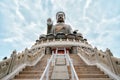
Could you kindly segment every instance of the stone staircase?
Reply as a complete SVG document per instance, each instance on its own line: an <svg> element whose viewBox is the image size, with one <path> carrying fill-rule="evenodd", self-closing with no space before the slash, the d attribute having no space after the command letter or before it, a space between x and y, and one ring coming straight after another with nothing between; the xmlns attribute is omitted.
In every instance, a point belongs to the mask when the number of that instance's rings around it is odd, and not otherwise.
<svg viewBox="0 0 120 80"><path fill-rule="evenodd" d="M59 55L59 57L57 57L55 65L53 70L52 75L50 80L69 80L69 76L67 67L66 63L65 56ZM61 58L60 59L60 57L61 57Z"/></svg>
<svg viewBox="0 0 120 80"><path fill-rule="evenodd" d="M70 54L70 56L73 60L73 64L77 74L80 80L113 80L111 79L110 79L108 75L104 74L104 72L102 71L94 65L88 65L76 54ZM51 55L46 55L34 66L27 66L27 67L22 70L24 71L22 71L12 79L10 80L39 80L47 64L47 59L50 58ZM56 67L50 67L49 78L51 78L53 75L54 77L53 73L53 69ZM71 74L70 67L68 66L65 67L68 68L69 79L64 79L67 80L72 80L71 78ZM61 65L62 67L64 66L59 64L57 63L57 66L61 68ZM64 62L58 59L57 61L60 61L58 62L62 63ZM58 69L59 68L55 69L58 70ZM52 80L53 80L55 79L50 79ZM61 72L63 71L58 71Z"/></svg>
<svg viewBox="0 0 120 80"><path fill-rule="evenodd" d="M73 60L73 64L77 74L80 80L111 80L108 75L104 74L104 72L102 71L94 65L88 65L76 54L70 54L70 56ZM71 74L70 71L71 70L69 70L69 74ZM69 67L67 68L69 69Z"/></svg>
<svg viewBox="0 0 120 80"><path fill-rule="evenodd" d="M39 80L47 64L47 59L50 58L50 55L46 55L34 66L27 66L27 67L22 70L24 71L22 71L17 75L14 77L15 78L11 80ZM52 66L50 69L50 74L51 74L52 70ZM50 75L50 76L51 76L51 75Z"/></svg>

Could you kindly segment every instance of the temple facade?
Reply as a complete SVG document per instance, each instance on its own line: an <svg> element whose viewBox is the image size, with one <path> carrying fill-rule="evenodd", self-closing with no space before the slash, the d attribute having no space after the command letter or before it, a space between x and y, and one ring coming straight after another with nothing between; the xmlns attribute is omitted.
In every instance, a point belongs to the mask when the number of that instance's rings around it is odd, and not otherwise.
<svg viewBox="0 0 120 80"><path fill-rule="evenodd" d="M56 13L56 24L53 24L52 18L48 18L47 23L47 33L45 34L41 34L40 36L32 46L30 49L26 49L20 53L17 53L17 51L13 51L10 58L6 58L2 61L0 63L0 80L120 80L120 58L118 58L114 57L111 51L107 47L106 51L103 51L96 48L97 47L93 48L91 44L88 43L87 39L84 38L82 34L78 32L78 30L73 31L71 25L68 25L65 21L66 17L64 12L61 11Z"/></svg>

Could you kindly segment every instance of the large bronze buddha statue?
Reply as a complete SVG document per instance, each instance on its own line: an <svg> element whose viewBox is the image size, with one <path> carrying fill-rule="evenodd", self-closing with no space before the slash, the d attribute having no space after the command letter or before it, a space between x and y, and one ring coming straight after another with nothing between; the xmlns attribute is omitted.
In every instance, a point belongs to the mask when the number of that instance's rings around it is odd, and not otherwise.
<svg viewBox="0 0 120 80"><path fill-rule="evenodd" d="M78 30L72 31L72 29L70 25L66 24L65 23L65 13L60 11L61 12L57 12L56 17L57 23L55 24L53 24L53 22L51 18L48 18L47 23L47 33L46 37L42 36L39 38L45 40L45 39L50 40L54 39L59 40L64 39L62 40L67 39L73 40L74 39L79 40L83 40L83 38L81 34L77 33ZM75 46L71 46L70 52L73 53L77 53L77 47ZM52 51L50 47L46 47L46 54L51 53L51 51Z"/></svg>
<svg viewBox="0 0 120 80"><path fill-rule="evenodd" d="M58 23L52 26L51 33L55 34L60 33L68 34L72 33L72 29L71 29L70 25L65 24L65 16L64 12L58 12L56 15L57 22Z"/></svg>

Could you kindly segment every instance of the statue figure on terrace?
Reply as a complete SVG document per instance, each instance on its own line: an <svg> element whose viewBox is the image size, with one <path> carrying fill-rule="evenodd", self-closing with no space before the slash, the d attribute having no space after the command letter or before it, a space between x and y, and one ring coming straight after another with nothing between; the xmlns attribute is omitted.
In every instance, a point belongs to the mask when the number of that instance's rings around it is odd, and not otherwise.
<svg viewBox="0 0 120 80"><path fill-rule="evenodd" d="M47 22L47 34L51 33L51 28L52 30L53 23L50 17L49 19L48 17Z"/></svg>

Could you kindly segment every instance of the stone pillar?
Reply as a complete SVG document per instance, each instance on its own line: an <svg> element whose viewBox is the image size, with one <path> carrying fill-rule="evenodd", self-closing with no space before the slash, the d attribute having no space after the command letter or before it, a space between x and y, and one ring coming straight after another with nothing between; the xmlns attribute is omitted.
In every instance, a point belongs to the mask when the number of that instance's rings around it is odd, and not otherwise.
<svg viewBox="0 0 120 80"><path fill-rule="evenodd" d="M74 46L70 49L72 49L72 53L77 54L77 48L78 47Z"/></svg>
<svg viewBox="0 0 120 80"><path fill-rule="evenodd" d="M58 48L56 48L55 54L58 54Z"/></svg>
<svg viewBox="0 0 120 80"><path fill-rule="evenodd" d="M51 54L51 48L50 47L46 47L46 54Z"/></svg>
<svg viewBox="0 0 120 80"><path fill-rule="evenodd" d="M42 54L46 54L46 48L44 46L42 53Z"/></svg>

